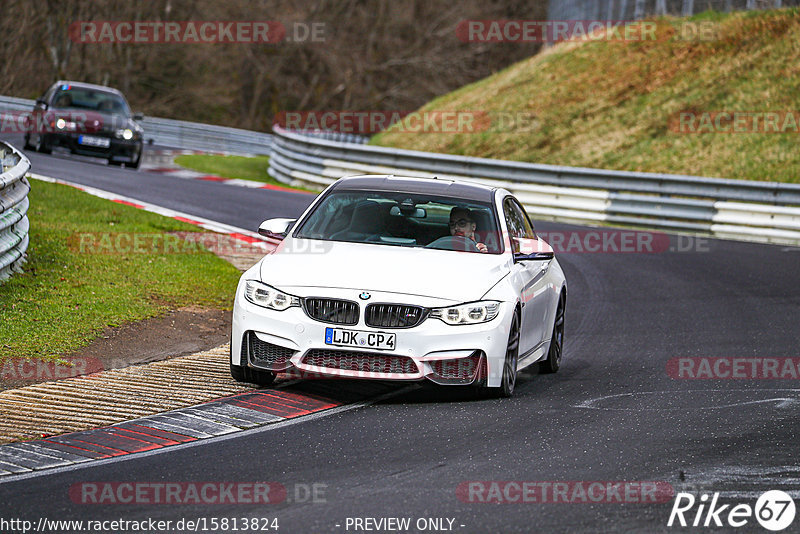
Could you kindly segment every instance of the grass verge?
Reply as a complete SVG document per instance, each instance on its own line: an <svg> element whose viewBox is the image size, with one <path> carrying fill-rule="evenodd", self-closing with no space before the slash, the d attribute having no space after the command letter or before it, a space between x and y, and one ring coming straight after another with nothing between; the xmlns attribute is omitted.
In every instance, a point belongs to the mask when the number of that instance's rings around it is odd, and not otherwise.
<svg viewBox="0 0 800 534"><path fill-rule="evenodd" d="M91 233L96 236L141 235L152 241L152 236L162 236L172 232L197 232L197 227L168 218L88 195L68 186L33 181L30 196L31 243L23 273L16 274L0 288L0 358L27 357L54 360L60 355L77 349L87 344L105 329L155 316L178 307L191 305L230 309L240 273L229 263L204 250L191 253L158 253L166 247L145 248L148 252L134 252L128 241L120 241L116 252L110 253L108 248L101 248L101 253L83 253L76 239L80 234Z"/></svg>
<svg viewBox="0 0 800 534"><path fill-rule="evenodd" d="M293 187L278 181L268 175L267 170L269 166L269 156L261 156L205 155L180 155L175 158L175 163L185 168L212 175L228 178L251 180L300 191L307 191L306 189Z"/></svg>
<svg viewBox="0 0 800 534"><path fill-rule="evenodd" d="M412 135L398 126L374 137L371 144L428 151L542 163L623 170L659 172L800 183L800 153L797 149L800 88L796 81L800 73L800 9L790 9L728 13L705 12L689 19L660 18L656 22L656 39L638 41L604 40L562 43L485 79L431 101L421 111L473 111L493 118L490 128L464 132ZM717 112L765 114L777 114L778 131L762 123L767 116L760 115L763 132L752 126L754 118L744 120L743 129ZM681 112L690 112L689 128L681 129ZM716 117L723 117L722 125L708 128L707 117L716 123Z"/></svg>

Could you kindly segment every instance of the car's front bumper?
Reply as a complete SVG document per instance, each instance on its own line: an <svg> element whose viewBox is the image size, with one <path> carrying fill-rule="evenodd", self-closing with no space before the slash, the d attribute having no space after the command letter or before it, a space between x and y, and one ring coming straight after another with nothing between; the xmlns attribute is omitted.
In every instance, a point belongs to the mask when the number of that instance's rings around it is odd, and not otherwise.
<svg viewBox="0 0 800 534"><path fill-rule="evenodd" d="M49 146L65 148L76 154L87 156L105 158L124 163L132 163L138 160L142 151L142 139L125 140L106 134L85 134L92 137L107 138L109 142L109 147L101 147L79 143L79 137L84 134L69 132L55 132L44 135Z"/></svg>
<svg viewBox="0 0 800 534"><path fill-rule="evenodd" d="M242 297L240 286L234 304L231 349L232 364L274 371L284 371L304 377L334 377L408 381L428 379L440 384L466 384L486 380L486 385L499 386L513 308L510 303L502 303L497 317L488 322L475 325L449 325L438 319L428 318L414 328L371 328L364 323L363 310L358 324L350 326L328 324L311 319L300 306L281 311L275 311L252 304ZM326 327L397 334L395 349L390 351L336 346L325 343ZM409 297L397 303L415 304Z"/></svg>

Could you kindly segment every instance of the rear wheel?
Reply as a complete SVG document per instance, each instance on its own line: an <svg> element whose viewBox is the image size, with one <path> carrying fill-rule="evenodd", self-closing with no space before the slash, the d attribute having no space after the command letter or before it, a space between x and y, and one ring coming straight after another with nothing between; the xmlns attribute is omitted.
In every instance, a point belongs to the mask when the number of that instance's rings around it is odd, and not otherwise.
<svg viewBox="0 0 800 534"><path fill-rule="evenodd" d="M553 333L547 359L540 363L539 371L544 374L549 374L557 372L560 367L562 357L564 337L566 295L562 292L559 299L554 322Z"/></svg>
<svg viewBox="0 0 800 534"><path fill-rule="evenodd" d="M495 388L491 388L491 392L495 397L506 398L511 397L514 391L517 375L518 358L520 334L520 328L519 313L514 313L512 320L503 368L502 374L501 385Z"/></svg>
<svg viewBox="0 0 800 534"><path fill-rule="evenodd" d="M253 369L243 366L236 365L231 363L230 368L232 378L238 382L242 382L254 384L261 386L267 386L272 384L276 378L276 374L272 372Z"/></svg>

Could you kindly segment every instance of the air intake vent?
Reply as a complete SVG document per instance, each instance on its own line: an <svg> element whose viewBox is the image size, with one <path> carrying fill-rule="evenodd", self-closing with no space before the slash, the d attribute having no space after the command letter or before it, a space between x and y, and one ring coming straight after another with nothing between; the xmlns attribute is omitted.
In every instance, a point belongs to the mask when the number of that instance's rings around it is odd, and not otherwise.
<svg viewBox="0 0 800 534"><path fill-rule="evenodd" d="M245 336L245 340L249 353L249 358L251 362L257 366L269 368L275 370L282 370L289 367L291 357L295 355L296 351L288 348L260 340L253 332L248 332Z"/></svg>
<svg viewBox="0 0 800 534"><path fill-rule="evenodd" d="M369 304L366 309L365 321L368 326L380 328L410 328L416 326L422 322L426 316L426 309L418 306L390 304Z"/></svg>
<svg viewBox="0 0 800 534"><path fill-rule="evenodd" d="M399 355L375 353L364 353L338 350L318 349L311 349L303 359L304 364L326 369L336 369L346 371L369 373L414 374L419 370L411 358Z"/></svg>
<svg viewBox="0 0 800 534"><path fill-rule="evenodd" d="M313 319L327 323L347 325L354 325L358 323L359 315L359 307L357 303L350 301L334 299L320 298L307 298L303 300L303 307L307 315Z"/></svg>

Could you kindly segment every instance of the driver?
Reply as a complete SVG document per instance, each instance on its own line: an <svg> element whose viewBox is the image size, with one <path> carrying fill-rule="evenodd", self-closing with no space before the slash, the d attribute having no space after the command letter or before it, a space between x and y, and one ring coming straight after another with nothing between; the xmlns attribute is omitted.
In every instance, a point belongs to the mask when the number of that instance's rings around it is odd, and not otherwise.
<svg viewBox="0 0 800 534"><path fill-rule="evenodd" d="M488 252L488 247L483 243L476 242L475 231L477 226L472 217L468 209L461 207L453 207L450 213L449 224L450 234L453 236L461 236L474 242L478 250L483 253Z"/></svg>

